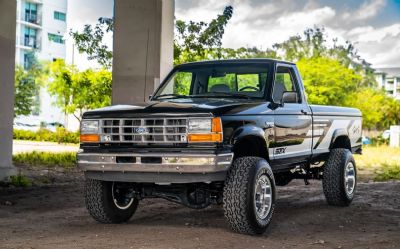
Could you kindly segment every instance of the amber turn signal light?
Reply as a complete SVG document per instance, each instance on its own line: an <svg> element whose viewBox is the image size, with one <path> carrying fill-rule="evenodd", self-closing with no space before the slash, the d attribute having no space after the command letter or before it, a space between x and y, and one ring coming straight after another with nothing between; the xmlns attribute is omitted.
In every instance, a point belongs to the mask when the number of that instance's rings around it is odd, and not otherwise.
<svg viewBox="0 0 400 249"><path fill-rule="evenodd" d="M80 142L87 143L99 142L100 140L100 139L99 135L95 134L81 134L80 137Z"/></svg>
<svg viewBox="0 0 400 249"><path fill-rule="evenodd" d="M212 132L217 133L222 133L222 122L220 117L216 117L212 119Z"/></svg>
<svg viewBox="0 0 400 249"><path fill-rule="evenodd" d="M222 131L222 122L220 117L216 117L211 119L211 133L192 133L188 134L188 142L222 142L223 138Z"/></svg>
<svg viewBox="0 0 400 249"><path fill-rule="evenodd" d="M212 133L208 134L189 134L188 137L188 141L191 142L222 142L222 134L220 133Z"/></svg>

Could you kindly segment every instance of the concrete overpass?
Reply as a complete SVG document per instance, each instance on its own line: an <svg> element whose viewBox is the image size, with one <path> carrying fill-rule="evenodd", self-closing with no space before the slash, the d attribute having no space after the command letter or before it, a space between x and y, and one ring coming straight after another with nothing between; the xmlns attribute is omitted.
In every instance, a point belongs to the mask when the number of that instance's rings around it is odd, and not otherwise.
<svg viewBox="0 0 400 249"><path fill-rule="evenodd" d="M127 104L145 101L172 67L173 61L173 39L174 17L174 0L114 0L114 17L115 21L113 49L113 69L112 104ZM15 45L16 33L16 0L0 0L0 130L0 181L15 173L15 169L12 164L12 147L14 104Z"/></svg>

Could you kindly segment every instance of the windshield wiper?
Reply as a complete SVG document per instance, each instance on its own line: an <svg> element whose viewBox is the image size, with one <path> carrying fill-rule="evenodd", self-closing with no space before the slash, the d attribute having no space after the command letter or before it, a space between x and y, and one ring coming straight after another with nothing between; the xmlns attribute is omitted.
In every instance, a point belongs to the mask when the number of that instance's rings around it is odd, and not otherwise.
<svg viewBox="0 0 400 249"><path fill-rule="evenodd" d="M193 98L200 97L235 97L242 98L251 99L251 97L247 95L238 93L228 92L216 92L214 93L203 94L195 95L191 95L188 97L195 97Z"/></svg>
<svg viewBox="0 0 400 249"><path fill-rule="evenodd" d="M187 98L188 96L176 94L171 93L173 94L164 94L156 96L155 99L159 99L162 98L160 99L169 98Z"/></svg>

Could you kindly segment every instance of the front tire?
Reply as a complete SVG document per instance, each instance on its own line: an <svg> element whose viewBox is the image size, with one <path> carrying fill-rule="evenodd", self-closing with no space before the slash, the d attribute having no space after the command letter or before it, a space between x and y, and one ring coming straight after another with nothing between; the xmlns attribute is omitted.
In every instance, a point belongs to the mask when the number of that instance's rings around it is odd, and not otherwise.
<svg viewBox="0 0 400 249"><path fill-rule="evenodd" d="M275 183L272 171L267 161L258 157L242 157L235 160L228 173L224 188L223 199L223 203L225 216L232 230L244 234L261 234L265 232L270 223L274 212L275 204Z"/></svg>
<svg viewBox="0 0 400 249"><path fill-rule="evenodd" d="M336 149L332 149L328 158L324 166L323 177L323 188L324 194L329 205L338 206L349 206L353 199L354 195L356 189L357 177L356 165L352 154L349 150L341 148Z"/></svg>
<svg viewBox="0 0 400 249"><path fill-rule="evenodd" d="M127 192L124 193L124 188L121 188L120 183L109 182L96 180L92 179L85 179L85 196L86 206L89 213L96 221L103 223L120 223L128 221L136 211L138 204L138 199L131 197L127 197Z"/></svg>

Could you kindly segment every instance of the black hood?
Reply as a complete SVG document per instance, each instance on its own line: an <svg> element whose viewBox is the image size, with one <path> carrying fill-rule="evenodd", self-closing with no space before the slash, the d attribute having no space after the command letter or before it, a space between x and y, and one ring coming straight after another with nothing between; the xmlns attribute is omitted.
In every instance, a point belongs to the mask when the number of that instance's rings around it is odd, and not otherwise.
<svg viewBox="0 0 400 249"><path fill-rule="evenodd" d="M155 101L147 103L140 103L132 105L116 105L84 112L83 118L106 118L111 117L115 118L124 117L142 117L145 115L153 116L178 115L212 116L211 115L219 116L224 115L247 114L256 114L267 110L268 108L269 102L253 100L243 99L213 98L181 98L183 99L178 99L159 101Z"/></svg>

